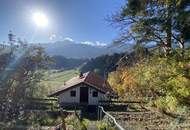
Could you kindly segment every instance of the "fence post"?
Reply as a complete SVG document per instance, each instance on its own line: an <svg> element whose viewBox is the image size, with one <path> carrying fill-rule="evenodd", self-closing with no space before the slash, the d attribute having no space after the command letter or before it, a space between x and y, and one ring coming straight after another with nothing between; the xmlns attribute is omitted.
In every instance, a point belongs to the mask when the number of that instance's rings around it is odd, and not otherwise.
<svg viewBox="0 0 190 130"><path fill-rule="evenodd" d="M100 120L102 120L102 110L100 108Z"/></svg>
<svg viewBox="0 0 190 130"><path fill-rule="evenodd" d="M97 105L97 118L99 121L99 107Z"/></svg>
<svg viewBox="0 0 190 130"><path fill-rule="evenodd" d="M62 110L61 109L61 113L62 125L61 123L63 130L66 130L65 118L66 118L65 112Z"/></svg>

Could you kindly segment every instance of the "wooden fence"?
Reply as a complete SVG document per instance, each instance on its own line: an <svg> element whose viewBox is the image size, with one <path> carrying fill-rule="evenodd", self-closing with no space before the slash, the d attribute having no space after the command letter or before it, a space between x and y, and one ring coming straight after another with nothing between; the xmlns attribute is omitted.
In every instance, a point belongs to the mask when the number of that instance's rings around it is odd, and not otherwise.
<svg viewBox="0 0 190 130"><path fill-rule="evenodd" d="M125 130L122 126L118 124L116 120L113 116L106 112L102 106L98 106L98 120L102 120L103 116L104 113L107 117L108 115L108 118L111 120L109 120L111 123L115 123L114 124L116 128L116 129L121 130ZM112 121L113 122L111 122L111 121Z"/></svg>

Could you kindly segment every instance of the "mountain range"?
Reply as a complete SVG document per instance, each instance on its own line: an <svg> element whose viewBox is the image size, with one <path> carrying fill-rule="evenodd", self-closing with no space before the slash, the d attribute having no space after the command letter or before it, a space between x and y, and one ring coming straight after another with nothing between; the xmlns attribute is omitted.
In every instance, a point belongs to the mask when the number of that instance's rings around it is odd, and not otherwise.
<svg viewBox="0 0 190 130"><path fill-rule="evenodd" d="M67 58L82 59L87 59L94 58L99 56L108 54L109 55L116 53L120 53L126 51L127 49L127 51L132 49L132 46L128 45L126 46L120 47L113 45L108 45L102 44L104 45L98 44L89 44L84 42L78 43L74 41L68 40L62 40L64 41L60 41L49 43L40 44L45 50L48 55L53 56L63 56Z"/></svg>

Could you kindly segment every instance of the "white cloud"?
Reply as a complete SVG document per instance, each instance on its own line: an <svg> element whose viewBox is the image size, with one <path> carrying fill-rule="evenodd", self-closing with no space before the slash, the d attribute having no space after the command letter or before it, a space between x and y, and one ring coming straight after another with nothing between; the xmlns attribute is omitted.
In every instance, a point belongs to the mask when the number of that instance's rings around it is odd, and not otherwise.
<svg viewBox="0 0 190 130"><path fill-rule="evenodd" d="M80 43L83 44L94 46L107 46L107 44L99 41L93 42L89 41L85 41Z"/></svg>
<svg viewBox="0 0 190 130"><path fill-rule="evenodd" d="M89 41L83 41L85 42L81 42L81 44L91 45L94 46L94 43Z"/></svg>
<svg viewBox="0 0 190 130"><path fill-rule="evenodd" d="M107 44L99 41L96 41L96 45L99 46L107 46Z"/></svg>
<svg viewBox="0 0 190 130"><path fill-rule="evenodd" d="M63 39L65 40L63 41L68 41L73 42L75 41L71 38L67 37Z"/></svg>
<svg viewBox="0 0 190 130"><path fill-rule="evenodd" d="M55 40L57 36L55 35L57 34L50 34L52 35L48 38L51 40Z"/></svg>
<svg viewBox="0 0 190 130"><path fill-rule="evenodd" d="M80 43L78 44L83 44L93 46L99 46L104 47L102 46L107 46L107 44L103 42L98 41L92 42L94 41L86 41L78 42L69 37L57 36L56 34L52 34L49 38L49 40L54 41L52 40L56 41L55 40L65 41L69 41L77 44Z"/></svg>
<svg viewBox="0 0 190 130"><path fill-rule="evenodd" d="M74 40L73 39L69 37L65 37L54 34L51 34L49 38L49 40L53 41L54 40L63 41L67 41L74 42Z"/></svg>

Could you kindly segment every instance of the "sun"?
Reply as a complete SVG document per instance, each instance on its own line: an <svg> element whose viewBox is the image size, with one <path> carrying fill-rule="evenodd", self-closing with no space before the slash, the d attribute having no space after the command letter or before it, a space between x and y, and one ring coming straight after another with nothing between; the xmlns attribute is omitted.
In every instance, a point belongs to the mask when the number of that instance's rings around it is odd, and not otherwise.
<svg viewBox="0 0 190 130"><path fill-rule="evenodd" d="M33 17L32 17L35 24L39 27L47 27L48 25L48 19L46 15L44 13L40 12L35 12L34 14L33 12Z"/></svg>

